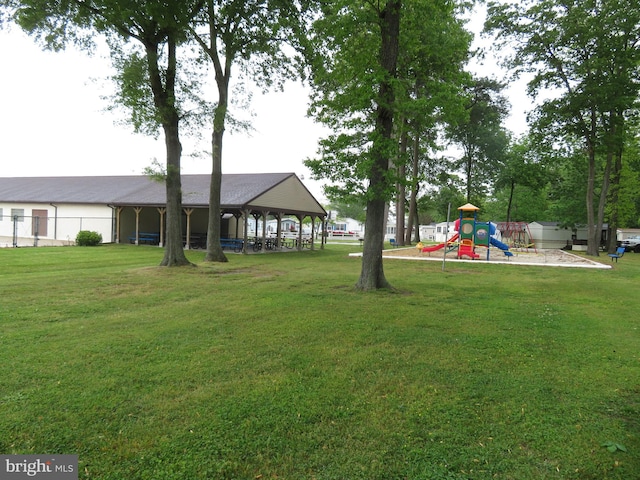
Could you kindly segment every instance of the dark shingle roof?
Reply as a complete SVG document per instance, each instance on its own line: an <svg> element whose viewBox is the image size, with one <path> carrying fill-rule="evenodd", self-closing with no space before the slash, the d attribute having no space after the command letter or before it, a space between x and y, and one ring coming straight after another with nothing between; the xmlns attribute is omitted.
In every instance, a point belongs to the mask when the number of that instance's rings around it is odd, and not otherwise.
<svg viewBox="0 0 640 480"><path fill-rule="evenodd" d="M161 206L166 204L166 192L164 184L156 182L145 176L97 176L95 177L26 177L0 178L0 202L15 203L90 204L129 206ZM240 208L250 205L252 201L286 181L293 179L302 185L294 173L265 173L261 174L222 174L221 202L222 208ZM207 207L209 202L210 175L182 175L183 206ZM308 197L306 201L311 200L323 212L322 208L308 191L302 186ZM292 199L292 210L295 210L296 199Z"/></svg>
<svg viewBox="0 0 640 480"><path fill-rule="evenodd" d="M28 177L0 178L0 201L4 202L19 203L31 202L36 203L71 203L94 204L112 204L116 198L132 193L146 186L151 181L144 177L108 177Z"/></svg>

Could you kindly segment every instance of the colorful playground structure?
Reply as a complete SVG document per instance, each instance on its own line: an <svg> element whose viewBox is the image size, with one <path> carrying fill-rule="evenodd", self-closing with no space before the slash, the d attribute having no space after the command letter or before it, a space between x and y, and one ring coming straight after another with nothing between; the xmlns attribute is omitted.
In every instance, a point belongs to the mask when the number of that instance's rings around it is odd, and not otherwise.
<svg viewBox="0 0 640 480"><path fill-rule="evenodd" d="M477 259L481 257L476 251L476 247L486 247L486 259L489 260L491 245L503 251L506 257L510 257L514 254L509 250L509 246L495 238L496 229L496 225L490 222L477 222L477 213L479 208L469 203L458 208L460 214L455 223L455 231L458 232L445 242L438 245L422 247L422 252L431 252L446 248L452 251L457 249L457 259L467 257L471 259Z"/></svg>

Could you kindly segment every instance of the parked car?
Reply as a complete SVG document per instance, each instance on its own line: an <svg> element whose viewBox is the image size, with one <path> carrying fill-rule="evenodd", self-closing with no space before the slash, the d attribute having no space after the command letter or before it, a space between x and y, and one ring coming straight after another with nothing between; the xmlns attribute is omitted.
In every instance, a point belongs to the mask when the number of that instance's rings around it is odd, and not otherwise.
<svg viewBox="0 0 640 480"><path fill-rule="evenodd" d="M636 253L640 253L640 235L635 235L637 236L632 236L624 240L620 244L620 246L624 247L626 252L632 251Z"/></svg>

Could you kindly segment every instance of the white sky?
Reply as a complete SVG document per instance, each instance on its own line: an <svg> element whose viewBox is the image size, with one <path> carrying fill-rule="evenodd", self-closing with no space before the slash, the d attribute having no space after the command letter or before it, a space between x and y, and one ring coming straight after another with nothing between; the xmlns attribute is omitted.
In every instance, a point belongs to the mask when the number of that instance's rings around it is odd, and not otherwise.
<svg viewBox="0 0 640 480"><path fill-rule="evenodd" d="M0 90L3 94L0 122L0 175L6 177L23 176L100 175L138 175L156 158L164 164L165 154L162 136L157 140L132 133L130 127L114 124L123 117L103 111L106 103L99 97L107 93L105 85L110 63L108 58L94 57L72 50L56 53L43 51L16 26L7 31L0 31L0 65L4 66L0 79ZM265 95L255 94L250 107L255 114L253 122L254 131L250 134L226 132L223 147L223 173L295 172L319 200L323 201L321 182L313 181L302 161L316 153L318 139L325 130L305 116L308 100L306 90L299 84L288 84L284 93L274 92ZM183 137L182 173L211 173L211 164L208 156L190 157L195 151L209 150L210 132L205 131L200 146ZM508 94L513 106L513 113L507 125L518 134L525 130L525 110L531 105L524 93L524 83L511 84ZM475 66L474 70L485 76L499 70L494 61L489 61L483 66ZM475 28L481 28L482 18L474 17Z"/></svg>
<svg viewBox="0 0 640 480"><path fill-rule="evenodd" d="M109 58L91 57L72 50L56 53L43 51L27 36L16 27L9 32L0 30L0 65L4 66L0 79L0 90L3 94L0 122L1 142L1 176L124 175L138 175L156 158L164 164L165 154L163 137L157 140L132 133L130 127L115 125L124 116L103 111L106 105L100 97L107 93L104 80L109 71ZM250 133L225 133L223 148L223 173L295 172L317 197L321 197L321 184L310 180L310 174L302 162L316 153L317 141L324 129L306 117L307 95L302 85L290 83L284 93L254 94L251 107L256 115L252 122L254 130ZM189 154L210 149L210 132L205 130L202 142L198 145L183 137L182 173L211 173L211 161L206 155L196 159Z"/></svg>

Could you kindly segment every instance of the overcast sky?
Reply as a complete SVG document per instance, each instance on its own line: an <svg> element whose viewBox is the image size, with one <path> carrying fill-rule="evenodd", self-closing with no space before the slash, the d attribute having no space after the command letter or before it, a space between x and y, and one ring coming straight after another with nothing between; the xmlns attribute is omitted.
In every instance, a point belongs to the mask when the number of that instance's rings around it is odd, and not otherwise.
<svg viewBox="0 0 640 480"><path fill-rule="evenodd" d="M156 158L164 163L165 155L163 138L157 140L132 133L129 127L116 125L118 116L104 111L106 104L100 97L109 91L102 81L109 72L109 60L101 57L90 58L81 52L69 51L55 53L42 51L32 40L16 28L10 32L0 31L0 64L4 66L0 79L0 89L3 93L2 112L0 117L2 176L119 175L138 175ZM251 108L255 114L252 133L225 133L223 148L223 173L295 172L314 193L320 195L320 185L309 180L310 176L302 161L316 152L317 139L324 130L306 117L307 94L301 85L290 83L284 93L254 94ZM211 173L211 160L204 155L194 159L193 154L210 148L210 134L207 130L200 145L183 137L183 173Z"/></svg>
<svg viewBox="0 0 640 480"><path fill-rule="evenodd" d="M165 154L162 136L157 140L132 133L131 127L115 125L118 116L104 111L106 104L100 97L108 92L105 79L109 72L109 59L101 56L89 57L83 53L71 50L57 53L43 51L16 26L9 31L0 31L0 64L4 67L0 79L0 90L3 94L2 111L0 117L2 176L119 175L139 175L156 158L164 164ZM255 94L251 106L255 115L252 134L226 132L223 147L223 173L295 172L320 201L322 182L312 181L302 160L315 154L318 140L324 129L306 117L307 92L301 85L290 83L283 93L273 92L266 95ZM211 173L210 159L203 155L196 159L193 154L209 148L210 132L205 132L204 141L198 145L183 137L183 173ZM522 85L512 85L509 93L514 109L508 126L520 134L524 129L524 111L528 105ZM497 71L496 65L489 61L485 67L476 67L484 76Z"/></svg>

